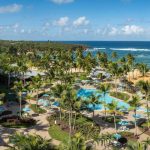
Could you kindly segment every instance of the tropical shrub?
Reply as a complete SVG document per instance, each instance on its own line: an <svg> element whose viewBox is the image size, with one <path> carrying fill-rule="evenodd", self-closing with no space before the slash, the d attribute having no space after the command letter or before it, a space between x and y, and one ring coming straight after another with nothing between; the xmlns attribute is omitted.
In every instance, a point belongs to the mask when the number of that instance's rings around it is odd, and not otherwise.
<svg viewBox="0 0 150 150"><path fill-rule="evenodd" d="M51 144L51 140L47 140L38 135L25 135L17 133L11 136L10 137L10 143L14 145L9 149L12 150L55 150L55 147Z"/></svg>
<svg viewBox="0 0 150 150"><path fill-rule="evenodd" d="M102 117L102 121L103 120L106 122L110 123L114 123L114 117L112 116L108 116L106 117ZM120 122L121 120L117 115L116 118L116 123Z"/></svg>
<svg viewBox="0 0 150 150"><path fill-rule="evenodd" d="M32 118L21 118L17 116L13 116L9 117L6 117L0 120L0 124L5 127L12 128L26 128L32 126L36 124L36 120L35 120Z"/></svg>

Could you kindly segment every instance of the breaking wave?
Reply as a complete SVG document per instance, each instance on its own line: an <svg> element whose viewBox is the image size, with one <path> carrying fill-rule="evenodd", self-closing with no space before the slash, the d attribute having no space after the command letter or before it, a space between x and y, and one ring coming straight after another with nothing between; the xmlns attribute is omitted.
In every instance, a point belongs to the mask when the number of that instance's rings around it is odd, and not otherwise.
<svg viewBox="0 0 150 150"><path fill-rule="evenodd" d="M146 49L134 48L110 48L110 50L115 50L122 51L120 50L125 51L150 51L150 49Z"/></svg>

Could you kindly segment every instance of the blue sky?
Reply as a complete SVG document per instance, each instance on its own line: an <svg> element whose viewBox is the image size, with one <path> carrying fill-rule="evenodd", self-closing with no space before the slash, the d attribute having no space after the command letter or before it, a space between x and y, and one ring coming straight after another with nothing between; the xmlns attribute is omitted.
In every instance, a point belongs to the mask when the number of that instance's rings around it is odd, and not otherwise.
<svg viewBox="0 0 150 150"><path fill-rule="evenodd" d="M0 0L0 39L23 40L150 40L150 0Z"/></svg>

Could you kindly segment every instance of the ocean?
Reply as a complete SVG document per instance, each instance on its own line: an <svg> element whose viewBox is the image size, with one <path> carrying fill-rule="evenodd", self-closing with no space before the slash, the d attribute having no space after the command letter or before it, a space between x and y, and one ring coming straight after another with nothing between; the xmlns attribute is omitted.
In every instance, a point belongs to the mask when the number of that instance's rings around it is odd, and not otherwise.
<svg viewBox="0 0 150 150"><path fill-rule="evenodd" d="M150 68L150 42L148 41L66 41L63 43L76 44L81 44L85 45L89 47L87 51L90 51L94 56L98 51L102 52L106 52L108 55L112 55L110 54L115 51L116 52L118 53L118 57L121 57L127 55L129 53L130 53L135 56L136 62L141 62L146 63Z"/></svg>

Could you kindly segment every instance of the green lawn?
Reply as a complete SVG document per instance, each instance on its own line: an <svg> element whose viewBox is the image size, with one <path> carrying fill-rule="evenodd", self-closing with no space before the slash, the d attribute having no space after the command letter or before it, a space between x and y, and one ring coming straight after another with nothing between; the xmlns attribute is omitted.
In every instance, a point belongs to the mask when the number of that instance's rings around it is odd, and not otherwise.
<svg viewBox="0 0 150 150"><path fill-rule="evenodd" d="M125 101L128 101L130 97L128 94L120 92L110 92L110 96L112 96Z"/></svg>
<svg viewBox="0 0 150 150"><path fill-rule="evenodd" d="M30 104L30 108L36 113L42 114L47 112L45 111L47 110L45 110L41 108L36 106L36 104L32 104L31 106Z"/></svg>
<svg viewBox="0 0 150 150"><path fill-rule="evenodd" d="M69 134L61 129L58 125L52 125L51 127L50 125L49 132L49 133L53 140L54 139L55 139L62 142L62 143L67 144L67 143L69 139Z"/></svg>

